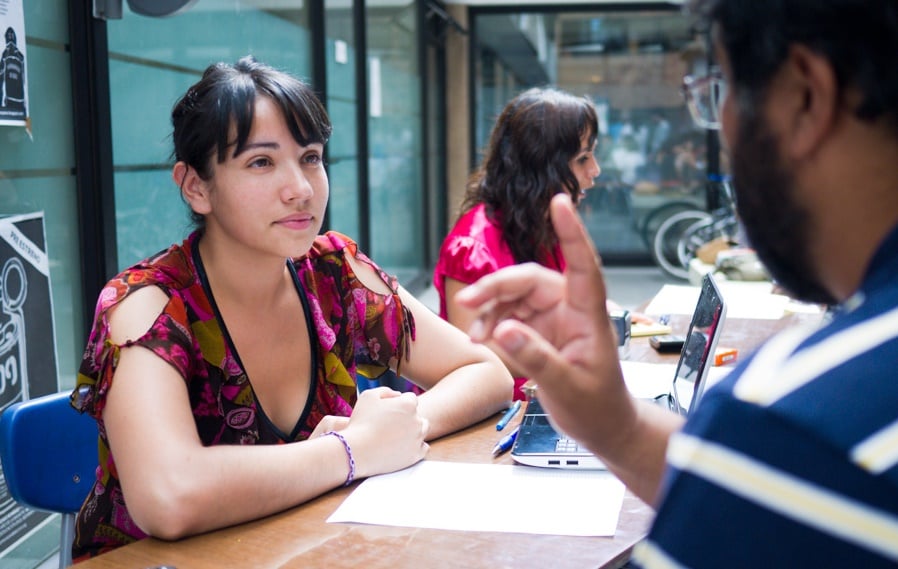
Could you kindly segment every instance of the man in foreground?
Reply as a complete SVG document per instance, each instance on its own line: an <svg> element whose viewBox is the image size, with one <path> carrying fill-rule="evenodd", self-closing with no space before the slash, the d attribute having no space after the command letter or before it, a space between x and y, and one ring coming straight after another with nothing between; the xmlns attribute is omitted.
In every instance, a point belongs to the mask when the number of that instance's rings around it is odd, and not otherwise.
<svg viewBox="0 0 898 569"><path fill-rule="evenodd" d="M883 567L898 563L898 381L894 370L898 357L898 64L898 2L875 0L703 0L693 7L710 24L719 71L688 82L694 117L704 126L719 129L732 161L738 211L751 243L775 280L799 299L840 305L835 317L821 329L791 329L770 341L707 394L687 423L662 408L632 399L623 382L605 303L606 293L596 253L568 198L555 196L551 215L569 266L563 276L532 265L514 266L484 278L457 295L458 302L481 313L470 332L475 341L492 340L504 357L537 381L541 400L559 427L594 450L634 493L658 508L649 537L634 552L634 561L645 567Z"/></svg>

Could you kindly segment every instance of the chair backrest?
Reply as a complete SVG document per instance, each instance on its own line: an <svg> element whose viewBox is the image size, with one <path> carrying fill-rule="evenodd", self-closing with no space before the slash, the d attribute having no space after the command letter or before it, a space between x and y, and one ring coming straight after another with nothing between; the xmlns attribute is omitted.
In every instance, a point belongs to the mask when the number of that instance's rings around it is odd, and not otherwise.
<svg viewBox="0 0 898 569"><path fill-rule="evenodd" d="M96 422L91 416L78 412L69 404L69 392L60 392L13 404L0 414L0 461L9 493L18 504L34 509L60 513L62 517L60 535L59 568L68 568L72 561L71 547L74 536L75 517L95 480L95 473L98 466L98 434Z"/></svg>
<svg viewBox="0 0 898 569"><path fill-rule="evenodd" d="M82 415L70 406L68 391L34 398L14 404L0 414L0 461L10 495L20 504L34 509L63 513L77 512L95 480L95 473L98 465L96 421L89 415Z"/></svg>

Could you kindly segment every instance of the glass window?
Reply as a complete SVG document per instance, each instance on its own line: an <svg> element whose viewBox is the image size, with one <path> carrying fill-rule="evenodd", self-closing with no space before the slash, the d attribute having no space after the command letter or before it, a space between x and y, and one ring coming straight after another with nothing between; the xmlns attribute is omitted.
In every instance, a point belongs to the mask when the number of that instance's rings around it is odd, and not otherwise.
<svg viewBox="0 0 898 569"><path fill-rule="evenodd" d="M447 153L445 119L446 115L445 62L445 35L449 32L447 22L440 20L431 20L426 45L426 66L425 75L427 99L427 120L426 124L427 152L426 162L427 170L427 234L426 263L435 264L441 244L447 232L446 221L447 214L446 157ZM427 273L427 284L431 275Z"/></svg>
<svg viewBox="0 0 898 569"><path fill-rule="evenodd" d="M325 0L326 41L325 52L327 80L327 106L334 128L332 138L328 145L328 170L330 185L330 196L328 212L328 227L341 232L357 240L361 239L360 206L359 154L357 109L359 104L356 86L356 65L359 54L359 48L354 33L352 3L345 0Z"/></svg>
<svg viewBox="0 0 898 569"><path fill-rule="evenodd" d="M28 229L22 235L44 249L47 256L55 346L47 338L34 335L40 326L29 326L33 319L28 295L37 288L20 279L24 265L3 265L7 270L0 278L0 326L4 334L0 340L0 400L4 407L26 396L35 397L51 391L67 391L74 386L76 372L85 343L82 303L81 251L79 247L79 207L75 174L76 164L73 131L71 57L67 1L63 0L46 0L39 2L20 2L25 29L17 29L16 47L24 53L31 135L21 126L0 126L0 216L21 215L43 212L43 237L39 238ZM59 545L59 516L15 506L0 475L0 524L4 529L0 537L0 566L37 566ZM55 360L56 376L46 377L48 369L33 365L37 361ZM14 243L13 232L6 229L2 239ZM0 10L5 16L10 10L4 2ZM29 390L24 389L22 379L28 379ZM47 303L35 294L36 303Z"/></svg>
<svg viewBox="0 0 898 569"><path fill-rule="evenodd" d="M495 118L507 101L521 91L532 86L551 85L591 99L596 105L600 119L598 153L602 173L581 204L581 212L589 230L606 262L650 262L650 243L653 231L666 216L682 208L706 208L707 134L694 126L680 91L683 76L692 72L705 56L702 41L696 37L686 16L675 10L630 10L476 13L474 23L477 36L474 58L476 148L483 148Z"/></svg>
<svg viewBox="0 0 898 569"><path fill-rule="evenodd" d="M421 130L421 75L418 62L418 44L417 3L412 1L399 5L393 0L366 1L367 58L369 107L369 164L371 255L374 260L404 283L420 273L424 260L422 221L423 201L423 148Z"/></svg>
<svg viewBox="0 0 898 569"><path fill-rule="evenodd" d="M18 40L26 45L26 67L31 125L31 136L20 126L0 126L3 144L0 154L0 214L4 215L43 212L55 328L58 383L60 390L74 387L76 369L84 346L82 315L81 260L78 233L78 206L76 194L71 84L67 3L62 0L49 0L41 3L24 2L25 31Z"/></svg>

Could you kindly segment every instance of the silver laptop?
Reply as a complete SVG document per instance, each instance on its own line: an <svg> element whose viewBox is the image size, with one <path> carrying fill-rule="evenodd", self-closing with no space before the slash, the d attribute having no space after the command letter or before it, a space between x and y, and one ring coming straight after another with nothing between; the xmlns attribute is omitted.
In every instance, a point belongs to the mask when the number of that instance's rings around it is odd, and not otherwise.
<svg viewBox="0 0 898 569"><path fill-rule="evenodd" d="M710 362L721 334L726 313L726 304L712 275L708 273L703 277L699 298L688 329L669 393L656 397L653 401L685 416L694 410L702 396L711 366ZM589 451L579 446L577 442L554 429L540 403L537 389L529 402L511 453L512 458L519 463L532 466L574 469L605 469L604 463Z"/></svg>

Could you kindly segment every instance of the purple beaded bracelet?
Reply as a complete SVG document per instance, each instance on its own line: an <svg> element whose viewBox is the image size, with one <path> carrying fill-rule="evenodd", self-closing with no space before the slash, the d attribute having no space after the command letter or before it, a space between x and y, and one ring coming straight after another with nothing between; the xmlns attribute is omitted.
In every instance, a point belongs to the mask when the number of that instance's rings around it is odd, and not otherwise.
<svg viewBox="0 0 898 569"><path fill-rule="evenodd" d="M333 435L341 442L345 449L348 458L349 466L349 471L346 480L343 485L346 486L350 485L353 481L355 476L355 461L349 444L343 435L335 431L328 431L321 436Z"/></svg>

